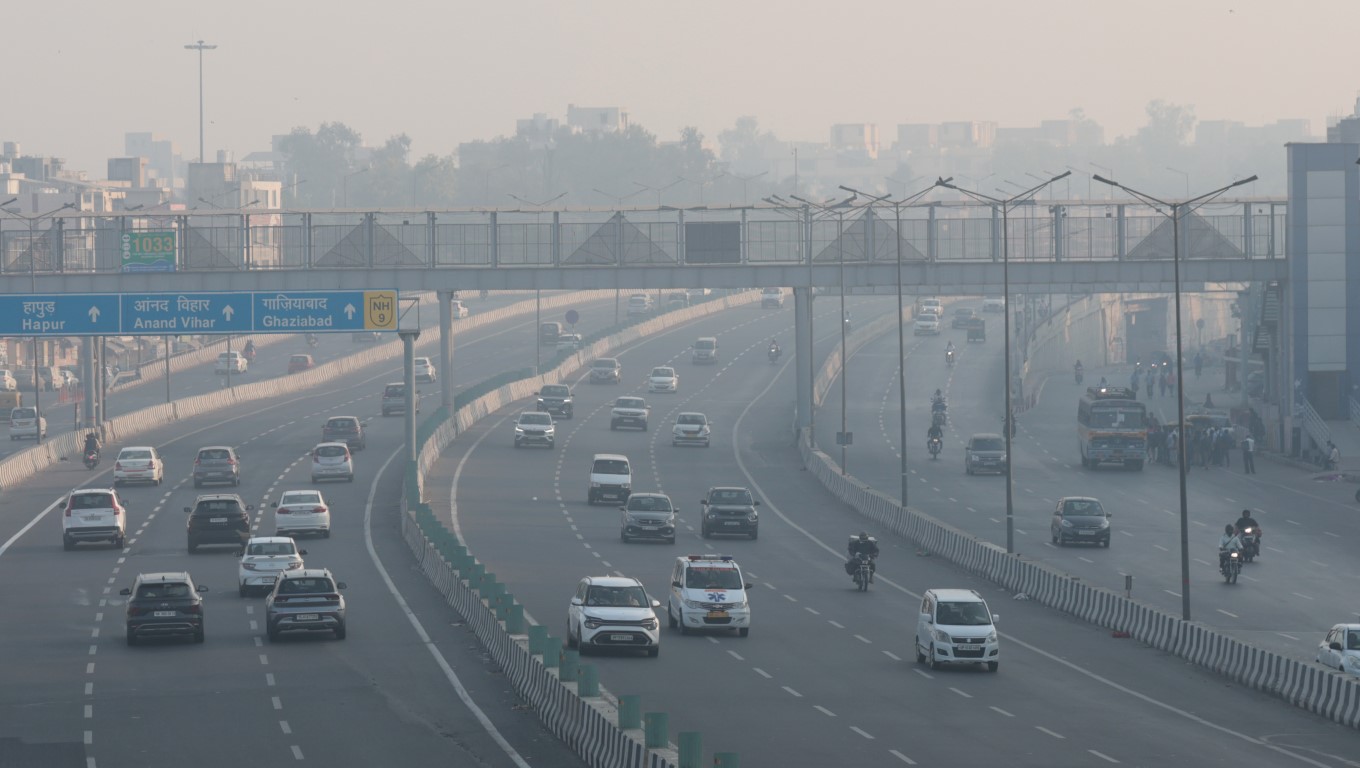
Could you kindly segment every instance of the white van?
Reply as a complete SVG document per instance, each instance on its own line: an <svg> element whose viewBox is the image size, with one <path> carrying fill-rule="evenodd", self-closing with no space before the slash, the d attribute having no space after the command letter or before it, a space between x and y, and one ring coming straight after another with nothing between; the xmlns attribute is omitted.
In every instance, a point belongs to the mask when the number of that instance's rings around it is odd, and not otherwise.
<svg viewBox="0 0 1360 768"><path fill-rule="evenodd" d="M918 314L931 313L938 317L943 315L943 306L940 298L928 297L920 299Z"/></svg>
<svg viewBox="0 0 1360 768"><path fill-rule="evenodd" d="M593 505L601 501L613 499L625 505L631 492L631 466L627 456L616 454L594 454L589 477L588 504Z"/></svg>
<svg viewBox="0 0 1360 768"><path fill-rule="evenodd" d="M761 308L782 308L784 305L784 292L782 287L767 287L762 290L761 303Z"/></svg>
<svg viewBox="0 0 1360 768"><path fill-rule="evenodd" d="M718 340L714 337L699 337L692 347L692 354L691 359L693 364L709 364L716 363L718 352Z"/></svg>
<svg viewBox="0 0 1360 768"><path fill-rule="evenodd" d="M996 672L999 666L999 643L994 623L1000 617L991 613L985 601L976 591L969 589L929 589L924 595L919 611L915 642L915 655L918 663L928 663L933 670L947 663L985 663L989 671Z"/></svg>
<svg viewBox="0 0 1360 768"><path fill-rule="evenodd" d="M753 586L745 582L739 566L730 555L690 555L676 557L671 577L667 609L668 627L679 628L682 634L699 629L735 629L740 637L749 636L750 616L748 592Z"/></svg>
<svg viewBox="0 0 1360 768"><path fill-rule="evenodd" d="M631 317L644 316L650 314L653 309L653 303L651 297L646 294L633 294L628 298L627 315Z"/></svg>

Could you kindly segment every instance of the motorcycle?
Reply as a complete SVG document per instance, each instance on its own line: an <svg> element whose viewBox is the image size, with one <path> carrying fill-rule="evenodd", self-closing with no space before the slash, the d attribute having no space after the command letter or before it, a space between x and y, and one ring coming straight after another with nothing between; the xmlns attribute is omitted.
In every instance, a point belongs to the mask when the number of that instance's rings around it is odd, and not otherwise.
<svg viewBox="0 0 1360 768"><path fill-rule="evenodd" d="M946 350L946 362L948 367L953 367L955 363L955 352L952 350Z"/></svg>
<svg viewBox="0 0 1360 768"><path fill-rule="evenodd" d="M768 351L768 357L771 364L777 363L781 353L781 349L776 346L771 346Z"/></svg>
<svg viewBox="0 0 1360 768"><path fill-rule="evenodd" d="M319 342L319 338L314 334L307 334L306 338L306 342L310 348L314 348L318 346Z"/></svg>
<svg viewBox="0 0 1360 768"><path fill-rule="evenodd" d="M848 334L852 329L852 325L851 320L848 316L844 318L844 324L845 330Z"/></svg>
<svg viewBox="0 0 1360 768"><path fill-rule="evenodd" d="M1250 563L1260 553L1260 532L1256 527L1248 526L1243 528L1239 535L1243 548L1243 559L1246 563Z"/></svg>
<svg viewBox="0 0 1360 768"><path fill-rule="evenodd" d="M96 449L84 451L83 462L86 468L92 470L99 464L100 458L100 452Z"/></svg>
<svg viewBox="0 0 1360 768"><path fill-rule="evenodd" d="M942 442L940 438L930 438L928 441L928 449L933 460L939 459L937 458L942 449Z"/></svg>
<svg viewBox="0 0 1360 768"><path fill-rule="evenodd" d="M932 415L932 425L938 427L946 426L947 418L945 411L935 411Z"/></svg>
<svg viewBox="0 0 1360 768"><path fill-rule="evenodd" d="M256 356L256 351L254 345L248 344L244 349L240 355L248 362L253 362Z"/></svg>
<svg viewBox="0 0 1360 768"><path fill-rule="evenodd" d="M1225 583L1235 584L1242 567L1242 557L1238 551L1232 550L1226 558L1221 558L1222 564L1220 570L1225 579Z"/></svg>
<svg viewBox="0 0 1360 768"><path fill-rule="evenodd" d="M1075 383L1080 386L1083 383L1084 373L1082 369L1075 369Z"/></svg>
<svg viewBox="0 0 1360 768"><path fill-rule="evenodd" d="M853 575L853 579L858 590L862 592L867 590L869 585L872 581L873 568L872 563L872 558L869 554L863 553L858 553L855 557L855 565Z"/></svg>

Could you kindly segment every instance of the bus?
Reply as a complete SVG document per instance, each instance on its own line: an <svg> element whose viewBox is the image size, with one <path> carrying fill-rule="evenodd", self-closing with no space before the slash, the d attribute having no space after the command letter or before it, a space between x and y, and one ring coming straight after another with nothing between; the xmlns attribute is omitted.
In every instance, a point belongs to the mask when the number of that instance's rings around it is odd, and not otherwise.
<svg viewBox="0 0 1360 768"><path fill-rule="evenodd" d="M1147 436L1146 405L1136 399L1136 393L1129 388L1107 386L1103 387L1089 387L1080 399L1078 409L1078 427L1079 449L1082 467L1094 469L1101 463L1118 463L1135 470L1141 470L1147 458Z"/></svg>

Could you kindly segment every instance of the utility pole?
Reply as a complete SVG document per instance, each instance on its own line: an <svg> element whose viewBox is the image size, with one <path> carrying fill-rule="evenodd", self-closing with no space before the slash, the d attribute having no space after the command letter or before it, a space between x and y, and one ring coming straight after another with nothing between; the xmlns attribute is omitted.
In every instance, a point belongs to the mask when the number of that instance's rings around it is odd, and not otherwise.
<svg viewBox="0 0 1360 768"><path fill-rule="evenodd" d="M199 163L206 163L204 144L204 105L203 74L203 52L207 50L213 50L217 48L217 44L206 44L203 40L199 40L195 43L183 46L188 50L194 50L198 51L199 70Z"/></svg>

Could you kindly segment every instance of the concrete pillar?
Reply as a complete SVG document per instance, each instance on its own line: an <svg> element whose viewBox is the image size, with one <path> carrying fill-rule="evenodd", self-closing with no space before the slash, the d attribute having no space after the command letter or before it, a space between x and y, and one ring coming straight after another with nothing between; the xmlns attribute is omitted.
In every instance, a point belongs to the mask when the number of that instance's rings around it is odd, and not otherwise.
<svg viewBox="0 0 1360 768"><path fill-rule="evenodd" d="M439 374L441 393L441 405L449 415L453 412L453 401L454 391L451 380L454 352L454 340L451 304L453 291L438 291L439 307L439 325L440 341Z"/></svg>
<svg viewBox="0 0 1360 768"><path fill-rule="evenodd" d="M96 388L94 374L97 369L94 357L94 338L85 336L82 340L82 357L81 380L84 392L81 423L82 427L87 429L95 426L94 417L94 395Z"/></svg>
<svg viewBox="0 0 1360 768"><path fill-rule="evenodd" d="M931 204L928 208L927 253L927 260L932 263L937 260L938 224L936 214L936 206Z"/></svg>
<svg viewBox="0 0 1360 768"><path fill-rule="evenodd" d="M404 375L403 379L406 388L405 427L405 438L406 454L405 459L409 462L414 462L417 456L416 435L416 392L413 365L414 344L419 335L419 331L400 331L399 335L403 343L403 363Z"/></svg>
<svg viewBox="0 0 1360 768"><path fill-rule="evenodd" d="M499 261L498 218L497 212L493 211L489 213L488 227L489 259L491 267L499 267Z"/></svg>
<svg viewBox="0 0 1360 768"><path fill-rule="evenodd" d="M795 287L793 291L794 297L795 325L795 338L793 348L795 354L797 418L796 425L800 429L813 427L813 400L812 385L815 367L812 352L813 347L812 326L812 289Z"/></svg>
<svg viewBox="0 0 1360 768"><path fill-rule="evenodd" d="M1126 225L1126 208L1125 204L1119 204L1116 208L1115 256L1116 260L1123 261L1127 254Z"/></svg>
<svg viewBox="0 0 1360 768"><path fill-rule="evenodd" d="M1254 249L1252 212L1253 212L1252 204L1248 202L1243 204L1243 218L1242 231L1243 243L1242 250L1246 258L1252 258Z"/></svg>

